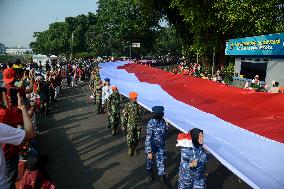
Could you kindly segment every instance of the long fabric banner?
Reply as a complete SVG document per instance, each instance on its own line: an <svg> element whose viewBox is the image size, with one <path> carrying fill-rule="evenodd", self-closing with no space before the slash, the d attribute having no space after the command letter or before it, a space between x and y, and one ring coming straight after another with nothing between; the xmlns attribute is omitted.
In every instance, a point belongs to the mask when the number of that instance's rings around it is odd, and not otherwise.
<svg viewBox="0 0 284 189"><path fill-rule="evenodd" d="M139 92L138 102L144 107L149 110L156 105L163 105L165 108L165 118L174 126L181 131L186 132L195 127L204 130L206 147L218 160L247 183L254 188L280 189L284 189L284 96L275 94L257 93L231 87L205 80L188 76L175 75L158 69L136 64L129 64L129 62L109 62L100 64L101 69L100 72L102 78L110 77L112 85L118 86L120 93L127 96L129 92L134 91Z"/></svg>

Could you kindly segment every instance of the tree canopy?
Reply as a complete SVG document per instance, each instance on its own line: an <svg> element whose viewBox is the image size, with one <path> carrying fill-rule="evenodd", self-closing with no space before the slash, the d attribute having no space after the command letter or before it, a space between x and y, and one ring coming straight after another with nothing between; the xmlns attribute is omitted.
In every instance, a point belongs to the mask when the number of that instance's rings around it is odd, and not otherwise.
<svg viewBox="0 0 284 189"><path fill-rule="evenodd" d="M164 54L168 52L179 55L182 53L193 57L197 52L207 60L215 50L220 58L224 58L225 41L231 38L235 38L249 36L279 32L284 31L284 16L283 1L279 0L185 0L98 0L99 7L96 13L89 13L86 15L80 15L76 17L67 17L64 22L57 22L50 24L49 29L45 31L35 33L34 36L36 40L30 45L35 52L47 54L63 54L67 55L81 53L89 53L94 55L107 56L128 56L129 52L130 44L136 42L141 43L141 48L134 50L136 54L149 55ZM167 20L168 25L163 27L160 25L162 19Z"/></svg>

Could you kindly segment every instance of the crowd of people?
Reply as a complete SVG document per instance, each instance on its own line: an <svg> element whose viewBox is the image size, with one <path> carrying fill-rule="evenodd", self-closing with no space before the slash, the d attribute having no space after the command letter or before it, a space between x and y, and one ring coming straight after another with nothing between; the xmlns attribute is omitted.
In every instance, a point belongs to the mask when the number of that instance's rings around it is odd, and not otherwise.
<svg viewBox="0 0 284 189"><path fill-rule="evenodd" d="M48 116L51 103L55 103L61 93L62 73L65 70L56 62L52 62L44 67L40 64L32 62L23 62L18 60L1 65L3 76L3 83L0 89L1 94L0 99L0 143L2 147L0 151L0 189L16 189L16 182L20 183L20 189L38 188L45 189L54 189L55 185L49 176L46 170L48 162L48 156L38 154L37 146L34 138L38 130L37 116ZM27 169L21 179L18 178L18 170L19 160L25 160Z"/></svg>
<svg viewBox="0 0 284 189"><path fill-rule="evenodd" d="M66 63L55 60L48 62L43 66L41 62L37 63L17 60L16 61L5 63L1 63L1 73L3 77L3 82L0 87L0 143L2 147L0 150L0 189L16 189L16 181L21 189L54 189L55 185L49 176L46 170L48 162L48 156L39 154L35 140L35 136L38 131L38 125L37 116L47 116L50 114L51 104L56 102L61 93L63 77L66 77L68 87L76 87L78 81L83 81L90 77L90 73L91 65L95 62L92 60L76 60ZM20 181L18 177L18 167L20 159L26 162L26 170Z"/></svg>
<svg viewBox="0 0 284 189"><path fill-rule="evenodd" d="M108 128L111 128L112 135L116 137L119 125L121 126L121 130L126 133L126 137L129 157L140 154L137 147L141 139L142 125L143 127L142 119L144 112L143 108L139 105L137 101L139 94L134 91L129 93L128 100L122 97L117 86L112 86L109 78L105 78L102 82L98 66L92 71L89 86L92 93L91 98L94 99L97 109L97 114L106 113L108 117ZM204 175L205 171L206 163L210 157L209 153L203 146L203 131L194 127L189 133L181 133L182 141L177 144L177 146L181 147L181 160L179 170L178 188L181 189L201 188L206 188L206 183ZM166 147L165 143L167 136L169 125L163 118L164 114L164 106L154 106L152 109L152 113L151 118L147 124L145 144L145 165L148 175L148 181L151 182L155 180L155 173L154 168L156 163L157 170L157 174L161 181L164 185L171 186L171 184L166 174L166 168L165 164L166 160ZM129 102L122 103L127 100Z"/></svg>
<svg viewBox="0 0 284 189"><path fill-rule="evenodd" d="M1 88L0 127L0 144L3 144L3 150L0 155L0 188L15 188L18 174L18 164L20 158L26 160L26 170L20 182L22 189L35 188L49 189L55 188L55 184L49 176L46 170L48 162L48 156L37 154L36 145L34 138L37 132L36 116L46 116L50 114L51 104L56 102L61 93L63 78L66 77L67 87L76 87L78 82L89 81L89 87L92 93L90 97L96 106L98 115L106 113L108 118L108 127L113 136L119 135L118 131L119 127L126 133L128 156L131 157L140 153L137 147L141 139L141 134L143 125L142 120L144 113L143 107L139 105L137 101L139 94L134 91L129 94L128 98L124 97L120 94L117 86L112 86L110 78L106 78L102 79L100 75L100 68L97 61L91 59L89 60L73 60L67 63L57 62L51 62L44 66L40 63L37 67L32 63L23 63L18 60L3 67L3 77L4 83ZM206 188L206 183L204 175L206 164L210 156L209 152L203 147L203 131L196 128L187 133L183 133L179 134L178 138L182 138L182 142L178 142L177 146L181 147L181 159L179 170L178 189L196 188ZM169 125L163 118L164 114L164 106L153 106L152 111L151 118L147 124L145 144L145 168L148 174L148 182L154 181L156 173L163 184L170 186L171 184L166 174L166 141ZM181 63L178 68L182 72L173 70L173 74L182 73L187 68L190 74L200 78L201 73L199 64L193 64L189 68L186 63ZM153 170L157 167L157 173Z"/></svg>
<svg viewBox="0 0 284 189"><path fill-rule="evenodd" d="M186 61L181 61L177 66L169 67L171 66L163 67L161 68L165 70L174 74L176 74L187 75L197 77L204 79L206 79L232 86L245 89L252 90L259 92L280 93L281 89L278 81L272 81L271 85L269 85L263 81L260 81L260 79L259 75L255 75L254 79L236 78L241 80L243 84L234 83L238 81L234 81L234 77L229 77L225 75L224 75L223 71L224 67L221 66L219 70L218 68L217 70L213 76L211 74L208 69L200 64L196 63L190 63ZM151 64L146 64L149 65Z"/></svg>

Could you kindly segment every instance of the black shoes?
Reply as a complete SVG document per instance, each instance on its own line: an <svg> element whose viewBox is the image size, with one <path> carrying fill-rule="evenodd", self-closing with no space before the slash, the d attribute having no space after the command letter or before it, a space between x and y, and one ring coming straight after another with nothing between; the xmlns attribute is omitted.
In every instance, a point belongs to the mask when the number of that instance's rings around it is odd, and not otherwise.
<svg viewBox="0 0 284 189"><path fill-rule="evenodd" d="M155 177L153 169L149 169L151 170L147 170L148 174L147 181L150 182L154 181Z"/></svg>
<svg viewBox="0 0 284 189"><path fill-rule="evenodd" d="M161 182L169 187L171 187L172 186L166 175L162 175L164 176L160 176L160 178Z"/></svg>
<svg viewBox="0 0 284 189"><path fill-rule="evenodd" d="M162 183L166 184L167 183L167 179L166 175L162 175L164 176L160 176L160 179Z"/></svg>
<svg viewBox="0 0 284 189"><path fill-rule="evenodd" d="M112 130L112 136L116 136L117 135L117 131L116 130Z"/></svg>
<svg viewBox="0 0 284 189"><path fill-rule="evenodd" d="M128 150L128 155L129 157L133 156L133 152L134 152L133 148L129 147Z"/></svg>
<svg viewBox="0 0 284 189"><path fill-rule="evenodd" d="M139 155L139 150L135 149L134 151L135 155Z"/></svg>

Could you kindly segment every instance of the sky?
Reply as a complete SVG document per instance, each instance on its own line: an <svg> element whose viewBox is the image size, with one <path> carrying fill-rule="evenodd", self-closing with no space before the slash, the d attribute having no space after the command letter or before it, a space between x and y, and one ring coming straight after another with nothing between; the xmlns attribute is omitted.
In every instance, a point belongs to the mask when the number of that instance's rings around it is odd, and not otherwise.
<svg viewBox="0 0 284 189"><path fill-rule="evenodd" d="M89 12L96 12L97 8L97 0L0 0L0 43L4 44L8 47L12 47L18 45L28 47L30 42L34 41L33 34L35 32L40 32L48 29L48 25L56 21L64 21L64 18L70 16L76 16L82 14L86 14Z"/></svg>

